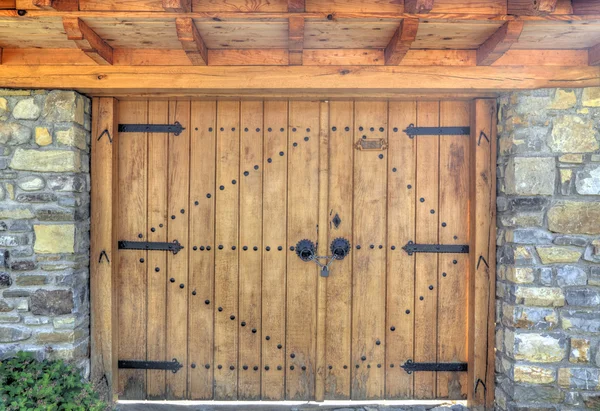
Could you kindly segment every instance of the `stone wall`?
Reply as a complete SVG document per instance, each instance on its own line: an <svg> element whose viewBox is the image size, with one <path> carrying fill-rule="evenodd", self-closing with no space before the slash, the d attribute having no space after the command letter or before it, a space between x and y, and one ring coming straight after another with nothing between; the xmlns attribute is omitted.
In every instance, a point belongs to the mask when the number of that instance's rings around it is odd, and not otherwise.
<svg viewBox="0 0 600 411"><path fill-rule="evenodd" d="M19 350L32 351L40 358L60 358L74 361L87 372L89 365L89 186L90 100L76 93L67 91L0 90L0 359L9 357Z"/></svg>
<svg viewBox="0 0 600 411"><path fill-rule="evenodd" d="M498 218L497 325L497 378L496 401L498 408L504 410L600 410L600 149L599 141L600 119L600 88L580 90L543 90L506 94L499 99Z"/></svg>

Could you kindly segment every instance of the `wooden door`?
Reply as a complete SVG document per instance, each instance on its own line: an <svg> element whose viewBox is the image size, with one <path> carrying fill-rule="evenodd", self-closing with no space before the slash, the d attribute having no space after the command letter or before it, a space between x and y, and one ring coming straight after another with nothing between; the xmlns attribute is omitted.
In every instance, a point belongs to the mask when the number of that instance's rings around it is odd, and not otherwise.
<svg viewBox="0 0 600 411"><path fill-rule="evenodd" d="M184 129L177 133L158 130L118 133L118 240L150 243L149 249L122 248L117 253L118 359L135 366L117 372L121 399L210 399L221 400L400 399L467 398L467 373L463 371L406 371L406 363L467 363L469 256L464 253L407 253L403 248L407 243L455 245L469 244L469 137L465 135L407 135L406 127L468 127L471 104L459 101L390 102L386 101L137 101L119 103L120 124L180 124ZM345 238L352 244L348 257L331 262L327 277L314 261L301 261L295 247L301 239L311 240L320 256L330 253L329 245L335 238ZM175 242L183 246L177 253L152 246ZM178 370L157 369L174 363L182 365Z"/></svg>

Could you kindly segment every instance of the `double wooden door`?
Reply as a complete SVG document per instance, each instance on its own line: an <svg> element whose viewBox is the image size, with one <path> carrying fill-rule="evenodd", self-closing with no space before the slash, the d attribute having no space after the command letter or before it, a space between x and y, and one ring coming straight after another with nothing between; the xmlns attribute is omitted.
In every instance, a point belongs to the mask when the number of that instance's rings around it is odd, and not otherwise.
<svg viewBox="0 0 600 411"><path fill-rule="evenodd" d="M178 251L120 249L117 256L119 360L178 361L183 367L176 372L151 369L118 369L120 398L128 399L163 399L268 400L448 398L466 398L467 372L408 372L402 367L408 360L419 363L467 363L468 254L409 254L402 248L410 241L423 244L469 244L469 135L407 135L404 131L410 124L421 127L468 126L470 103L462 101L134 101L119 102L119 124L181 124L185 129L179 134L121 132L117 138L119 175L117 239L150 242L179 242L184 248ZM331 264L328 277L323 277L317 263L301 261L293 247L304 238L316 244L318 256L329 255L329 243L340 236L351 243L350 255Z"/></svg>

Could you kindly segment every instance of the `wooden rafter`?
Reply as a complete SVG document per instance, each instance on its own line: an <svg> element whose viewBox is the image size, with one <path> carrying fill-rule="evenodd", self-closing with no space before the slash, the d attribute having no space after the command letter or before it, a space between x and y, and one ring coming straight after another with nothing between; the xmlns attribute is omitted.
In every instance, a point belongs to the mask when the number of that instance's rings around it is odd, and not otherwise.
<svg viewBox="0 0 600 411"><path fill-rule="evenodd" d="M398 65L406 55L415 39L417 32L419 23L419 19L405 19L401 21L400 25L385 49L384 53L386 65Z"/></svg>
<svg viewBox="0 0 600 411"><path fill-rule="evenodd" d="M52 10L53 9L59 11L79 11L79 0L33 0L33 5L38 7L42 9Z"/></svg>
<svg viewBox="0 0 600 411"><path fill-rule="evenodd" d="M182 47L192 64L197 65L208 65L208 50L196 26L191 18L176 18L176 24L177 36L182 45Z"/></svg>
<svg viewBox="0 0 600 411"><path fill-rule="evenodd" d="M405 0L404 5L404 9L405 13L419 13L419 14L432 12L431 11L434 5L434 0Z"/></svg>
<svg viewBox="0 0 600 411"><path fill-rule="evenodd" d="M113 65L113 48L101 38L83 21L76 17L63 17L63 25L69 40L73 40L82 51L98 64L107 65Z"/></svg>
<svg viewBox="0 0 600 411"><path fill-rule="evenodd" d="M572 0L572 6L574 15L596 15L600 14L600 0Z"/></svg>
<svg viewBox="0 0 600 411"><path fill-rule="evenodd" d="M518 41L524 25L522 21L508 21L501 27L477 49L477 64L481 66L489 66L505 54L511 47L514 43Z"/></svg>
<svg viewBox="0 0 600 411"><path fill-rule="evenodd" d="M548 14L554 12L557 4L558 0L508 0L507 7L507 13L514 15L543 15Z"/></svg>
<svg viewBox="0 0 600 411"><path fill-rule="evenodd" d="M289 65L303 65L304 32L304 17L299 17L293 16L289 18L288 48L289 50Z"/></svg>
<svg viewBox="0 0 600 411"><path fill-rule="evenodd" d="M295 13L300 12L304 12L305 10L305 0L288 0L288 12L293 12Z"/></svg>
<svg viewBox="0 0 600 411"><path fill-rule="evenodd" d="M192 7L191 0L162 0L162 5L165 10L171 12L188 13L192 11Z"/></svg>

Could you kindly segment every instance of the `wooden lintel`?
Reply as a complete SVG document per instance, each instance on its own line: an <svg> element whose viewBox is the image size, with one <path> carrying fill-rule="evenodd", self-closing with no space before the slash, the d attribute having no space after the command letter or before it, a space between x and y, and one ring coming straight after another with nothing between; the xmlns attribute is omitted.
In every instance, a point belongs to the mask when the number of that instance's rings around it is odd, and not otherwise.
<svg viewBox="0 0 600 411"><path fill-rule="evenodd" d="M477 64L481 66L488 66L492 64L508 51L514 43L518 41L524 25L523 21L508 21L501 27L477 49Z"/></svg>
<svg viewBox="0 0 600 411"><path fill-rule="evenodd" d="M384 53L386 65L398 65L407 53L416 37L419 23L419 19L405 19L401 21L400 25L386 47Z"/></svg>
<svg viewBox="0 0 600 411"><path fill-rule="evenodd" d="M600 14L600 0L572 0L572 4L573 14L578 15L596 15Z"/></svg>
<svg viewBox="0 0 600 411"><path fill-rule="evenodd" d="M208 65L208 50L194 22L191 18L176 18L176 24L177 36L182 45L183 50L185 51L192 64L197 65Z"/></svg>
<svg viewBox="0 0 600 411"><path fill-rule="evenodd" d="M33 5L42 9L50 10L65 11L79 11L79 0L33 0Z"/></svg>
<svg viewBox="0 0 600 411"><path fill-rule="evenodd" d="M526 15L546 15L555 11L558 0L508 0L507 7L507 13L511 15L515 15L519 16Z"/></svg>
<svg viewBox="0 0 600 411"><path fill-rule="evenodd" d="M289 53L289 65L303 65L304 32L304 17L292 16L289 19L288 45Z"/></svg>
<svg viewBox="0 0 600 411"><path fill-rule="evenodd" d="M588 64L591 66L599 66L600 64L600 43L588 49Z"/></svg>
<svg viewBox="0 0 600 411"><path fill-rule="evenodd" d="M404 9L405 13L415 13L420 14L432 12L431 11L434 5L434 0L404 0Z"/></svg>
<svg viewBox="0 0 600 411"><path fill-rule="evenodd" d="M105 65L113 65L113 48L101 38L82 20L76 17L63 17L63 25L69 40L73 40L82 51L98 64Z"/></svg>
<svg viewBox="0 0 600 411"><path fill-rule="evenodd" d="M164 10L170 12L188 13L192 11L192 5L191 0L162 0L162 5Z"/></svg>
<svg viewBox="0 0 600 411"><path fill-rule="evenodd" d="M303 12L305 11L305 0L288 0L288 12L294 13Z"/></svg>
<svg viewBox="0 0 600 411"><path fill-rule="evenodd" d="M168 67L146 66L27 66L2 64L0 68L0 84L7 88L72 89L95 95L97 91L122 95L130 92L157 93L217 92L228 93L242 91L246 94L261 92L286 93L303 93L316 90L329 93L350 92L358 95L375 92L441 93L472 91L497 92L523 89L600 87L600 72L597 67L531 66L422 66L417 69L413 66L271 66L267 69L262 66L172 66Z"/></svg>

